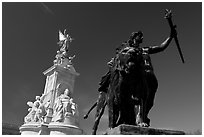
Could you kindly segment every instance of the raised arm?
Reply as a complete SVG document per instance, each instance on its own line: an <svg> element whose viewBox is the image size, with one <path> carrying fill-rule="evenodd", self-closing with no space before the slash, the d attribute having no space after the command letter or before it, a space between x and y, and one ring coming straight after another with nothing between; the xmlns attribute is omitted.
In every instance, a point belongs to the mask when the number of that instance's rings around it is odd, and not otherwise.
<svg viewBox="0 0 204 137"><path fill-rule="evenodd" d="M171 41L174 37L175 35L176 37L177 33L175 29L171 29L171 31L170 35L162 44L158 46L154 46L146 48L146 51L147 49L149 54L154 54L165 50L169 45Z"/></svg>

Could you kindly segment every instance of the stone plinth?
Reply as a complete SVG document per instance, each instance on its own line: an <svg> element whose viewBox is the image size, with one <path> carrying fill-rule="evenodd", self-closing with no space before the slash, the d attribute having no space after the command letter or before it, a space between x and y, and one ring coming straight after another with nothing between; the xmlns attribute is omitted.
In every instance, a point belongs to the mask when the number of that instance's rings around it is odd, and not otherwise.
<svg viewBox="0 0 204 137"><path fill-rule="evenodd" d="M21 136L22 135L82 135L84 134L83 130L76 126L63 124L61 123L51 123L49 124L25 124L20 127Z"/></svg>
<svg viewBox="0 0 204 137"><path fill-rule="evenodd" d="M48 129L49 127L50 133L50 135L80 135L84 134L82 129L79 129L81 128L75 126L62 124L58 123L50 123Z"/></svg>
<svg viewBox="0 0 204 137"><path fill-rule="evenodd" d="M40 124L37 124L33 123L35 124L29 123L31 124L25 124L20 127L21 136L22 135L38 135L39 132L41 128L40 129Z"/></svg>
<svg viewBox="0 0 204 137"><path fill-rule="evenodd" d="M184 135L186 134L182 131L170 130L165 129L149 128L133 126L134 125L129 125L121 124L123 125L119 125L119 126L112 129L109 129L103 134L108 135Z"/></svg>

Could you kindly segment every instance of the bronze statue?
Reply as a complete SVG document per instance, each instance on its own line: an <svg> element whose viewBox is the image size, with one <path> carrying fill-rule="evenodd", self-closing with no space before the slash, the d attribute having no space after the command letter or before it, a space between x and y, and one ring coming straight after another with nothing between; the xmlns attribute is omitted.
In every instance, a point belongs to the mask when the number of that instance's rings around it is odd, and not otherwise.
<svg viewBox="0 0 204 137"><path fill-rule="evenodd" d="M100 92L99 97L97 101L83 118L87 118L91 110L96 106L95 124L94 125L92 134L96 134L97 127L106 105L108 106L109 122L109 128L113 128L121 124L137 125L143 127L150 127L150 119L148 118L148 114L153 105L154 101L154 97L157 90L158 84L153 68L151 61L150 54L158 53L164 51L168 47L170 43L173 38L177 38L177 32L175 27L171 27L171 31L170 35L161 45L149 47L139 47L143 40L143 33L140 31L132 33L128 40L116 49L116 56L108 63L109 71L102 77L98 91Z"/></svg>

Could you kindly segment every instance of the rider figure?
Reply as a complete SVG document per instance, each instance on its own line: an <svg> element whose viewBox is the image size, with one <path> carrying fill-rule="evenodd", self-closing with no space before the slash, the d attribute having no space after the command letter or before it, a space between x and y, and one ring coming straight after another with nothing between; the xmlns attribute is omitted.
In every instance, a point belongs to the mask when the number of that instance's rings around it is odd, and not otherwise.
<svg viewBox="0 0 204 137"><path fill-rule="evenodd" d="M144 79L146 79L147 86L150 87L149 94L147 98L148 102L146 102L147 107L146 108L144 114L145 112L144 121L143 119L144 125L140 125L143 126L149 126L150 122L150 120L147 116L149 112L153 105L154 99L155 94L158 86L158 83L155 75L154 74L153 67L151 61L150 54L154 54L162 51L166 49L170 43L173 38L177 35L176 29L172 29L170 35L162 44L158 46L146 47L140 47L141 42L142 44L143 38L143 34L141 31L135 32L132 33L128 41L123 42L121 46L119 46L116 50L116 56L110 60L107 64L109 68L109 70L101 79L98 90L100 92L99 95L98 101L92 107L85 117L86 119L88 114L96 105L97 107L96 120L93 130L95 135L98 123L97 118L99 121L100 117L100 112L104 113L100 110L105 107L106 94L108 91L109 84L111 79L111 71L115 65L115 61L119 53L124 49L129 47L131 50L131 46L134 50L138 50L140 55L142 56L142 69L144 73ZM109 125L110 127L110 122Z"/></svg>
<svg viewBox="0 0 204 137"><path fill-rule="evenodd" d="M158 87L158 83L156 77L154 73L153 67L151 61L150 54L153 54L164 51L169 45L174 36L178 35L175 29L172 29L170 35L161 45L157 46L147 47L140 47L141 42L142 44L143 38L143 34L141 31L135 32L132 33L128 42L130 44L128 45L137 49L140 49L138 50L142 52L141 53L143 60L143 64L144 76L147 84L149 88L149 94L147 98L147 104L145 112L144 121L147 125L148 127L150 123L150 119L147 116L149 112L152 107L154 102L154 98L156 91Z"/></svg>
<svg viewBox="0 0 204 137"><path fill-rule="evenodd" d="M141 31L135 32L132 33L128 41L124 43L116 49L116 57L118 52L127 47L134 47L134 48L139 50L141 55L142 55L143 62L142 67L143 65L144 76L147 83L149 87L149 94L147 100L148 100L147 105L146 111L145 112L144 121L147 125L145 126L149 126L150 122L150 120L147 116L147 115L152 107L154 102L154 98L156 91L158 87L158 83L156 77L154 73L153 67L151 61L150 54L153 54L164 51L169 45L174 36L178 34L177 33L175 29L173 30L171 30L170 36L160 45L156 46L146 47L140 47L140 45L143 41L143 34ZM108 62L109 70L102 78L100 83L99 84L100 86L98 90L101 93L99 94L107 93L108 88L109 84L110 76L110 70L112 66L113 68L114 60L116 58L112 58L111 61Z"/></svg>

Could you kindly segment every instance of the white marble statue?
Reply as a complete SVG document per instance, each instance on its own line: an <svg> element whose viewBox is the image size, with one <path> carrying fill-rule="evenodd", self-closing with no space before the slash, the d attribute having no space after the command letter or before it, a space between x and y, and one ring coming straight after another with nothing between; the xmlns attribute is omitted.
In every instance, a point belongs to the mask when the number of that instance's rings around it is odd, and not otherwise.
<svg viewBox="0 0 204 137"><path fill-rule="evenodd" d="M71 58L70 56L69 58L68 53L69 44L72 42L73 38L70 38L72 37L68 34L66 34L66 28L64 31L64 35L60 30L59 33L59 42L56 44L59 44L60 48L61 46L60 50L57 51L57 55L55 56L56 60L55 58L54 63L56 65L61 65L65 68L68 68L70 64L71 65L72 65L72 61L75 56L74 54Z"/></svg>
<svg viewBox="0 0 204 137"><path fill-rule="evenodd" d="M64 35L60 30L59 33L59 42L58 43L61 48L60 47L60 51L62 54L62 56L63 54L66 58L68 50L69 46L69 43L72 42L73 38L71 38L71 36L67 33L66 35L66 28L64 31Z"/></svg>
<svg viewBox="0 0 204 137"><path fill-rule="evenodd" d="M45 106L42 104L42 101L40 96L36 96L36 101L34 103L29 101L28 103L27 101L27 105L31 107L27 110L29 111L28 115L24 118L24 122L26 123L33 122L43 122L44 117L46 114Z"/></svg>
<svg viewBox="0 0 204 137"><path fill-rule="evenodd" d="M73 99L71 96L71 92L67 89L65 89L64 93L57 97L55 102L54 106L53 110L54 109L53 117L52 121L55 122L63 122L66 115L71 115L72 113L71 106Z"/></svg>

